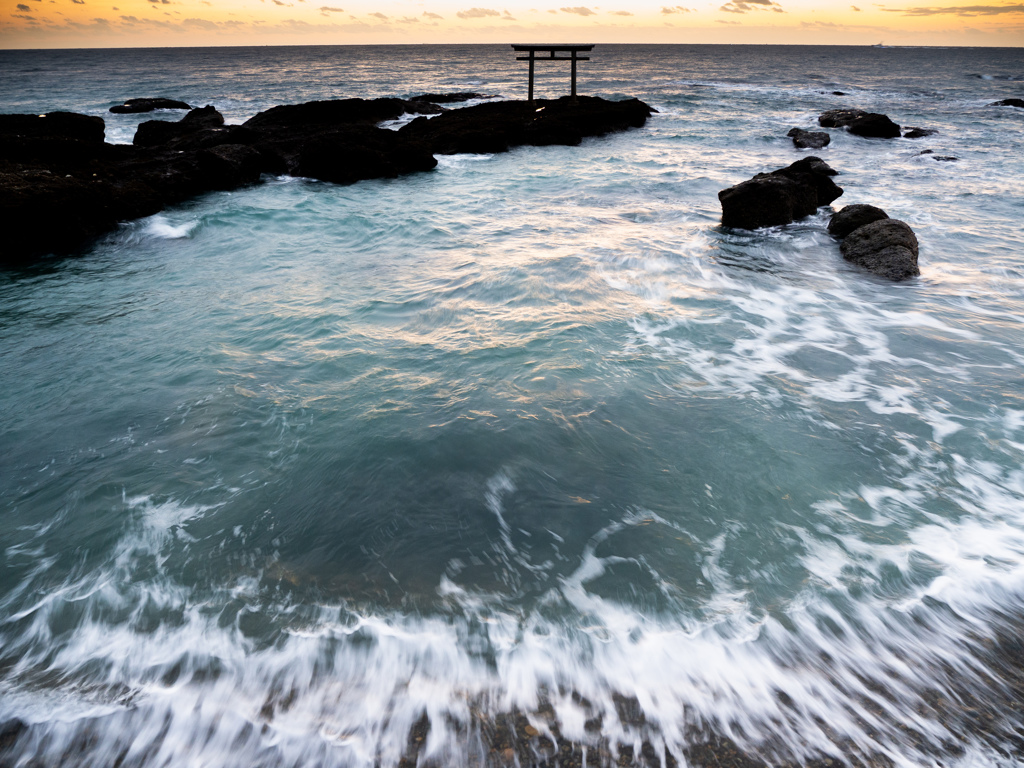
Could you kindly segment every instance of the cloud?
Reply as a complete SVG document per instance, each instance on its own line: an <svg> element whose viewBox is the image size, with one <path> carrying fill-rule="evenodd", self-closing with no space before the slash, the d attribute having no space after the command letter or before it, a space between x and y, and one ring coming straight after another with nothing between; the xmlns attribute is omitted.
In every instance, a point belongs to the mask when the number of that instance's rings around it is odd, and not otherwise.
<svg viewBox="0 0 1024 768"><path fill-rule="evenodd" d="M273 3L278 6L290 6L290 4L286 3L281 0L272 0Z"/></svg>
<svg viewBox="0 0 1024 768"><path fill-rule="evenodd" d="M367 15L377 18L381 20L388 20L389 17L381 12L375 12Z"/></svg>
<svg viewBox="0 0 1024 768"><path fill-rule="evenodd" d="M565 13L573 14L585 17L595 15L595 12L589 8L584 6L578 6L574 7L561 7L560 10Z"/></svg>
<svg viewBox="0 0 1024 768"><path fill-rule="evenodd" d="M612 11L614 12L609 12L610 14L620 16L634 16L634 14L630 12L626 11Z"/></svg>
<svg viewBox="0 0 1024 768"><path fill-rule="evenodd" d="M930 6L899 9L883 7L882 11L900 13L907 16L930 16L934 15L981 16L1024 13L1024 4L1015 4L1011 5L985 5L963 6L932 7Z"/></svg>
<svg viewBox="0 0 1024 768"><path fill-rule="evenodd" d="M11 14L11 18L18 18L30 21L36 21L36 18L32 16L24 14Z"/></svg>
<svg viewBox="0 0 1024 768"><path fill-rule="evenodd" d="M861 10L859 7L851 5L850 7L853 11L857 12L860 12Z"/></svg>
<svg viewBox="0 0 1024 768"><path fill-rule="evenodd" d="M424 11L422 16L431 19L435 19L440 20L444 18L444 17L436 13Z"/></svg>
<svg viewBox="0 0 1024 768"><path fill-rule="evenodd" d="M318 9L318 10L325 14L336 12L344 12L344 9L339 7L323 6Z"/></svg>
<svg viewBox="0 0 1024 768"><path fill-rule="evenodd" d="M171 0L147 0L151 3L156 4L171 4ZM82 0L73 0L73 2L79 2Z"/></svg>
<svg viewBox="0 0 1024 768"><path fill-rule="evenodd" d="M737 21L721 20L716 20L716 23L722 24L733 25L738 25L741 23Z"/></svg>
<svg viewBox="0 0 1024 768"><path fill-rule="evenodd" d="M685 13L692 12L693 9L688 8L681 6L667 7L663 6L661 9L661 14L665 15L681 13Z"/></svg>
<svg viewBox="0 0 1024 768"><path fill-rule="evenodd" d="M498 11L490 9L480 8L475 7L468 10L456 12L457 17L463 19L469 19L491 17L500 17L501 15Z"/></svg>
<svg viewBox="0 0 1024 768"><path fill-rule="evenodd" d="M31 8L27 5L23 4L18 4L16 7L18 11L26 12L30 12Z"/></svg>
<svg viewBox="0 0 1024 768"><path fill-rule="evenodd" d="M783 12L782 8L771 0L731 0L720 7L720 11L737 14L742 14L757 10L772 10L776 12Z"/></svg>

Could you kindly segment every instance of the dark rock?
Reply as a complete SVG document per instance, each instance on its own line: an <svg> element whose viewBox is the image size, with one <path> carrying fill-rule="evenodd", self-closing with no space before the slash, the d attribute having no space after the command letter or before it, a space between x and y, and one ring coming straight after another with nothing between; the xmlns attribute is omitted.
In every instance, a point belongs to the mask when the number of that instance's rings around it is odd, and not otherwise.
<svg viewBox="0 0 1024 768"><path fill-rule="evenodd" d="M930 129L915 127L908 127L907 131L903 134L903 138L914 139L922 138L936 134L939 132L934 129Z"/></svg>
<svg viewBox="0 0 1024 768"><path fill-rule="evenodd" d="M843 240L840 249L844 259L867 269L877 275L894 280L903 280L920 274L918 266L918 241L911 228L902 221L886 218L869 223L854 230Z"/></svg>
<svg viewBox="0 0 1024 768"><path fill-rule="evenodd" d="M5 141L13 138L30 139L55 139L100 144L105 140L105 124L102 118L67 112L52 112L44 115L26 115L20 114L0 115L0 135Z"/></svg>
<svg viewBox="0 0 1024 768"><path fill-rule="evenodd" d="M434 104L443 104L464 102L473 99L489 99L500 98L495 95L488 95L471 92L453 92L449 93L431 93L423 94L411 97L408 101L417 102L426 102Z"/></svg>
<svg viewBox="0 0 1024 768"><path fill-rule="evenodd" d="M728 227L747 229L783 225L812 214L821 206L829 204L844 193L829 177L836 175L835 171L817 157L807 157L785 168L768 173L761 173L749 180L718 193L723 210L722 225Z"/></svg>
<svg viewBox="0 0 1024 768"><path fill-rule="evenodd" d="M133 145L141 147L153 147L167 143L176 138L208 129L223 126L224 122L223 116L212 106L207 106L202 108L195 109L186 114L180 121L174 122L153 120L144 122L139 125L133 140Z"/></svg>
<svg viewBox="0 0 1024 768"><path fill-rule="evenodd" d="M1016 98L1010 98L988 104L988 106L1007 106L1020 108L1024 109L1024 100Z"/></svg>
<svg viewBox="0 0 1024 768"><path fill-rule="evenodd" d="M868 113L853 119L847 126L848 131L855 135L872 138L896 138L901 136L900 126L889 119L886 115L875 113Z"/></svg>
<svg viewBox="0 0 1024 768"><path fill-rule="evenodd" d="M863 204L851 204L832 215L828 225L828 233L839 239L844 238L852 232L860 227L878 220L889 218L886 212L874 206Z"/></svg>
<svg viewBox="0 0 1024 768"><path fill-rule="evenodd" d="M109 111L113 113L143 113L152 111L158 109L174 109L189 110L193 108L185 102L181 101L164 98L137 98L135 99L128 99L124 104L111 107Z"/></svg>
<svg viewBox="0 0 1024 768"><path fill-rule="evenodd" d="M299 175L337 183L349 184L362 180L377 178L392 178L414 172L432 170L438 162L425 146L417 142L407 141L396 132L371 127L351 129L344 134L337 134L317 140L301 149L296 170Z"/></svg>
<svg viewBox="0 0 1024 768"><path fill-rule="evenodd" d="M427 102L416 102L393 98L381 98L370 100L352 98L348 99L307 102L302 104L275 106L249 119L242 125L255 129L308 128L312 126L322 126L373 125L383 121L396 119L405 114L439 114L441 109Z"/></svg>
<svg viewBox="0 0 1024 768"><path fill-rule="evenodd" d="M202 171L209 176L208 184L210 188L221 189L231 189L258 182L264 165L261 153L252 147L241 144L222 144L209 149L201 150L197 155Z"/></svg>
<svg viewBox="0 0 1024 768"><path fill-rule="evenodd" d="M818 119L820 126L836 128L848 126L853 120L867 114L865 111L857 109L839 109L824 112Z"/></svg>
<svg viewBox="0 0 1024 768"><path fill-rule="evenodd" d="M797 128L793 128L786 135L792 138L794 145L798 148L804 148L819 149L827 146L830 142L830 135L824 132L812 132Z"/></svg>
<svg viewBox="0 0 1024 768"><path fill-rule="evenodd" d="M10 719L0 724L0 754L10 749L15 743L20 736L28 730L28 726L22 721L18 719Z"/></svg>
<svg viewBox="0 0 1024 768"><path fill-rule="evenodd" d="M819 124L823 127L845 127L853 134L865 137L880 138L894 138L900 136L900 128L885 115L877 113L870 113L857 109L845 109L841 110L829 110L819 116Z"/></svg>
<svg viewBox="0 0 1024 768"><path fill-rule="evenodd" d="M617 101L581 96L575 106L567 96L556 100L539 100L534 104L523 101L490 102L450 111L433 119L419 118L399 130L403 136L420 141L435 154L477 153L497 153L518 146L578 145L584 137L598 136L635 127L642 127L653 111L648 105L636 99Z"/></svg>
<svg viewBox="0 0 1024 768"><path fill-rule="evenodd" d="M843 96L848 95L844 92L840 91L835 91L831 92L831 95L839 96Z"/></svg>

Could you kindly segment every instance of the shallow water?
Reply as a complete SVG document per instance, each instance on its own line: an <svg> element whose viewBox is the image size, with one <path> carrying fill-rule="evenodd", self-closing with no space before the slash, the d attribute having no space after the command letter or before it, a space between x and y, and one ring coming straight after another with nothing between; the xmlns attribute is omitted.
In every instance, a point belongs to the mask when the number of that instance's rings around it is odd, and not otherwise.
<svg viewBox="0 0 1024 768"><path fill-rule="evenodd" d="M431 725L419 758L458 766L492 760L479 722L515 708L558 739L639 746L645 740L678 759L705 726L768 760L880 755L898 765L1003 765L1017 719L984 665L996 615L1019 615L1024 577L1024 276L1020 230L1024 114L986 104L1019 94L1024 62L1018 50L600 46L582 71L581 92L646 100L659 110L645 128L568 147L524 148L504 155L443 157L433 173L343 187L289 177L199 199L129 225L71 257L0 275L0 721L15 716L33 726L17 743L16 760L85 765L397 765L412 725L425 713ZM216 106L234 123L278 102L470 89L522 98L524 74L505 47L419 47L0 52L0 101L11 113L67 109L105 116L108 140L129 141L140 117L105 112L126 97L164 95ZM840 105L861 107L940 132L924 140L873 141L838 132L819 155L840 172L841 205L866 201L913 225L921 244L921 279L891 285L844 263L825 229L829 213L755 234L721 229L717 190L801 158L784 133ZM986 735L958 718L972 695L997 711ZM541 95L561 92L564 71L542 76ZM917 154L928 147L959 162L943 164Z"/></svg>

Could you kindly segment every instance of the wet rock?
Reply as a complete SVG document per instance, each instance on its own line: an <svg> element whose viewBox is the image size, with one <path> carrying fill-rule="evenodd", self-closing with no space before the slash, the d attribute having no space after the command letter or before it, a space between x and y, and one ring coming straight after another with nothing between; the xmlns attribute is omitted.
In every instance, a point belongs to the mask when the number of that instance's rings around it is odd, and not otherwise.
<svg viewBox="0 0 1024 768"><path fill-rule="evenodd" d="M28 730L28 726L22 721L16 718L0 723L0 754L10 749L16 742L20 736Z"/></svg>
<svg viewBox="0 0 1024 768"><path fill-rule="evenodd" d="M610 101L595 97L580 96L575 106L567 96L556 100L538 100L534 105L524 101L491 102L449 111L433 119L419 118L402 128L400 134L424 143L433 153L442 154L503 152L518 146L578 145L584 137L598 136L635 127L642 127L654 110L639 100Z"/></svg>
<svg viewBox="0 0 1024 768"><path fill-rule="evenodd" d="M936 134L939 132L934 129L929 129L917 127L908 127L907 131L903 133L903 138L914 139L922 138Z"/></svg>
<svg viewBox="0 0 1024 768"><path fill-rule="evenodd" d="M988 104L988 106L1006 106L1020 108L1024 109L1024 100L1017 98L1010 98Z"/></svg>
<svg viewBox="0 0 1024 768"><path fill-rule="evenodd" d="M832 215L828 225L828 232L833 236L840 239L844 238L852 232L860 227L878 220L890 218L885 211L877 207L865 204L851 204Z"/></svg>
<svg viewBox="0 0 1024 768"><path fill-rule="evenodd" d="M448 93L431 93L423 94L411 97L408 101L417 102L426 102L434 104L444 104L464 102L474 99L490 99L499 98L498 96L481 94L473 92L452 92Z"/></svg>
<svg viewBox="0 0 1024 768"><path fill-rule="evenodd" d="M886 218L869 223L854 230L843 240L840 247L841 253L844 259L867 269L877 275L896 281L907 279L919 275L918 260L918 241L910 226L899 220Z"/></svg>
<svg viewBox="0 0 1024 768"><path fill-rule="evenodd" d="M792 138L795 147L802 148L820 149L826 146L830 143L830 135L824 132L812 132L797 128L792 128L786 135Z"/></svg>
<svg viewBox="0 0 1024 768"><path fill-rule="evenodd" d="M350 184L362 180L377 178L394 178L400 175L433 169L438 164L433 155L423 144L406 140L395 132L373 128L356 128L342 134L336 134L313 141L301 150L295 170L300 175L337 183Z"/></svg>
<svg viewBox="0 0 1024 768"><path fill-rule="evenodd" d="M819 126L836 128L845 127L851 123L854 119L869 114L864 111L857 109L839 109L835 110L828 110L818 117Z"/></svg>
<svg viewBox="0 0 1024 768"><path fill-rule="evenodd" d="M0 136L6 141L13 139L53 139L102 144L105 137L105 125L102 118L66 112L52 112L42 115L0 115Z"/></svg>
<svg viewBox="0 0 1024 768"><path fill-rule="evenodd" d="M396 119L407 113L416 114L433 114L442 111L431 103L408 101L396 98L381 98L369 100L357 98L317 101L293 105L275 106L249 119L242 125L254 129L306 129L316 126L324 127L358 125L374 125L383 121Z"/></svg>
<svg viewBox="0 0 1024 768"><path fill-rule="evenodd" d="M843 190L830 179L837 173L818 157L807 157L787 167L768 173L757 174L752 179L719 192L719 198L723 209L722 224L727 227L750 229L787 224L816 212L819 206L827 205L842 195Z"/></svg>
<svg viewBox="0 0 1024 768"><path fill-rule="evenodd" d="M179 121L175 122L154 120L141 123L138 127L132 143L140 147L152 147L167 143L173 139L207 129L223 126L224 122L223 116L212 106L208 106L192 110Z"/></svg>
<svg viewBox="0 0 1024 768"><path fill-rule="evenodd" d="M863 137L880 138L894 138L900 136L900 127L892 121L885 115L878 113L870 113L857 109L828 110L819 116L819 124L823 127L845 127L849 132Z"/></svg>
<svg viewBox="0 0 1024 768"><path fill-rule="evenodd" d="M264 166L262 155L257 149L243 144L224 144L208 149L201 150L197 157L202 170L208 177L208 186L213 189L233 189L257 182Z"/></svg>
<svg viewBox="0 0 1024 768"><path fill-rule="evenodd" d="M935 155L934 150L928 149L918 153L918 156L927 156L939 162L953 162L958 161L958 158L951 156L947 156Z"/></svg>
<svg viewBox="0 0 1024 768"><path fill-rule="evenodd" d="M884 114L874 113L868 113L853 119L847 126L847 130L855 135L872 138L896 138L901 136L900 127Z"/></svg>
<svg viewBox="0 0 1024 768"><path fill-rule="evenodd" d="M125 113L144 113L159 109L169 109L192 110L191 106L185 102L166 98L137 98L125 100L124 104L110 107L109 112L121 114Z"/></svg>

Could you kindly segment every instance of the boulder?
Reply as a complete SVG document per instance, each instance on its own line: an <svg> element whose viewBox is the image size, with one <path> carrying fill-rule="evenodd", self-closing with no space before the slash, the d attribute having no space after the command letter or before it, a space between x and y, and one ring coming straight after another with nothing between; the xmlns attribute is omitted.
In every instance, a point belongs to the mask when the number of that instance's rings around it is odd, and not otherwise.
<svg viewBox="0 0 1024 768"><path fill-rule="evenodd" d="M192 110L191 106L185 102L181 101L164 98L138 98L125 100L124 104L110 107L109 112L121 114L126 113L143 113L152 111L158 109L169 109Z"/></svg>
<svg viewBox="0 0 1024 768"><path fill-rule="evenodd" d="M858 228L878 220L889 218L886 212L879 208L865 204L851 204L832 215L828 225L828 233L839 239L844 238Z"/></svg>
<svg viewBox="0 0 1024 768"><path fill-rule="evenodd" d="M933 150L929 149L918 153L918 156L927 156L939 162L951 162L958 161L958 158L951 156L946 156L936 155Z"/></svg>
<svg viewBox="0 0 1024 768"><path fill-rule="evenodd" d="M874 113L867 113L852 120L847 126L847 130L855 135L872 138L896 138L901 136L900 127L884 114Z"/></svg>
<svg viewBox="0 0 1024 768"><path fill-rule="evenodd" d="M301 104L275 106L250 118L242 125L255 129L302 128L316 126L325 127L355 125L374 125L383 121L396 119L407 113L414 114L437 114L443 111L440 107L425 101L408 101L396 98L380 98L371 100L352 98L348 99L315 101Z"/></svg>
<svg viewBox="0 0 1024 768"><path fill-rule="evenodd" d="M807 157L787 167L768 173L760 173L749 180L719 192L719 198L723 209L722 226L744 229L783 225L812 214L821 206L829 204L844 192L829 178L837 173L818 157Z"/></svg>
<svg viewBox="0 0 1024 768"><path fill-rule="evenodd" d="M223 126L224 118L213 106L208 106L192 110L179 121L175 122L153 120L144 122L139 125L133 140L133 145L141 147L152 147L167 143L173 139L207 129Z"/></svg>
<svg viewBox="0 0 1024 768"><path fill-rule="evenodd" d="M795 147L803 149L804 148L819 149L827 146L830 142L830 135L824 132L812 132L797 128L792 128L786 135L792 138Z"/></svg>
<svg viewBox="0 0 1024 768"><path fill-rule="evenodd" d="M918 241L912 229L905 223L896 219L885 218L869 223L854 230L842 241L840 248L843 258L866 269L879 276L898 281L919 275L918 260Z"/></svg>
<svg viewBox="0 0 1024 768"><path fill-rule="evenodd" d="M853 120L867 114L865 111L857 109L839 109L835 110L828 110L818 117L819 126L836 128L845 127L850 124Z"/></svg>
<svg viewBox="0 0 1024 768"><path fill-rule="evenodd" d="M372 127L354 127L345 132L322 137L301 148L295 172L303 176L344 184L375 178L392 178L409 173L432 170L438 162L427 148L420 143L406 140L396 132Z"/></svg>
<svg viewBox="0 0 1024 768"><path fill-rule="evenodd" d="M202 172L208 175L207 184L212 189L232 189L257 182L262 172L264 163L260 152L255 148L241 144L222 144L209 149L200 150L197 156Z"/></svg>
<svg viewBox="0 0 1024 768"><path fill-rule="evenodd" d="M914 139L922 138L936 134L939 132L934 129L929 129L917 127L908 127L907 131L903 133L903 138Z"/></svg>
<svg viewBox="0 0 1024 768"><path fill-rule="evenodd" d="M1024 109L1024 100L1017 98L1010 98L988 104L988 106L1007 106L1020 108Z"/></svg>

